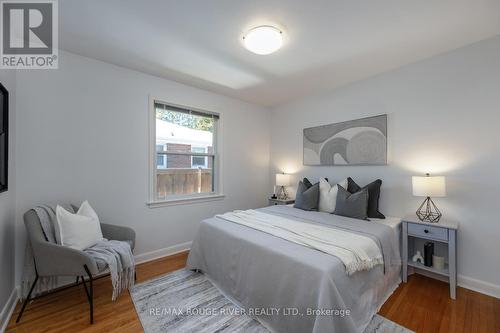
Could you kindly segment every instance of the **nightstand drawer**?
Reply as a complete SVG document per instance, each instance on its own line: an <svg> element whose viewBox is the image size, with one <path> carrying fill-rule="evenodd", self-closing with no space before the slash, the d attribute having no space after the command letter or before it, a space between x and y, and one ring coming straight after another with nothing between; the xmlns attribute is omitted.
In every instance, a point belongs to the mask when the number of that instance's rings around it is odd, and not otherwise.
<svg viewBox="0 0 500 333"><path fill-rule="evenodd" d="M287 205L292 204L296 201L293 199L283 199L285 200L279 199L275 199L272 198L268 199L269 206L278 205Z"/></svg>
<svg viewBox="0 0 500 333"><path fill-rule="evenodd" d="M412 223L408 223L408 234L425 238L431 238L437 240L448 241L448 230L445 228L435 227L427 225L421 224L423 225Z"/></svg>

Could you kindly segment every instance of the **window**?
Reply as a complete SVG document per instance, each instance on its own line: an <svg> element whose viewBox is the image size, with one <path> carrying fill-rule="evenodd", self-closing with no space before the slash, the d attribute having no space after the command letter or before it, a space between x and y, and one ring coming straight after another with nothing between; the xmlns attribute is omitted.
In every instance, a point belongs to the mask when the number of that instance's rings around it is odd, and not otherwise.
<svg viewBox="0 0 500 333"><path fill-rule="evenodd" d="M191 164L192 168L207 168L207 162L208 158L204 156L192 156ZM193 152L200 153L206 153L207 151L206 147L192 147L191 151Z"/></svg>
<svg viewBox="0 0 500 333"><path fill-rule="evenodd" d="M152 203L179 199L180 200L214 195L219 193L218 178L219 164L217 150L217 137L219 121L219 115L214 113L175 106L157 101L152 102L154 121L154 135L152 145L154 152L154 160L152 174L152 190L151 199Z"/></svg>
<svg viewBox="0 0 500 333"><path fill-rule="evenodd" d="M166 160L165 155L161 154L157 154L156 156L157 166L158 169L165 169L166 167ZM156 148L156 152L163 152L164 150L164 145L158 145L157 143Z"/></svg>

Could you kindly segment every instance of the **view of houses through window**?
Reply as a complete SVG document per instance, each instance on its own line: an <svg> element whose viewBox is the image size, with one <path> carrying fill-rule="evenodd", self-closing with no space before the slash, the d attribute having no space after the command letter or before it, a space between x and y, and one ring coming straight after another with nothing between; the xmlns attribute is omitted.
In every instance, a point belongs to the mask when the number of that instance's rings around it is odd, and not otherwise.
<svg viewBox="0 0 500 333"><path fill-rule="evenodd" d="M156 168L155 172L156 184L156 199L161 200L176 196L205 193L212 193L216 191L215 177L216 143L217 124L219 116L215 114L185 109L155 102L156 137L155 141L156 153Z"/></svg>

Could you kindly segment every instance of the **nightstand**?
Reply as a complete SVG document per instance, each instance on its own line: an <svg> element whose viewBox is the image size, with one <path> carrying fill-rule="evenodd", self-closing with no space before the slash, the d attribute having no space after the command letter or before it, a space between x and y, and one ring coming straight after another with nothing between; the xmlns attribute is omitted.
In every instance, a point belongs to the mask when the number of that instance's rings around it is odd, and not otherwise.
<svg viewBox="0 0 500 333"><path fill-rule="evenodd" d="M408 267L411 267L436 274L447 278L450 286L450 297L456 300L457 268L457 238L458 224L450 221L442 220L437 223L421 222L417 217L410 216L402 220L402 227L403 237L402 235L403 282L407 283L408 271ZM438 269L431 266L429 267L417 262L413 262L412 258L416 250L424 250L418 244L424 241L433 241L435 248L438 246L444 251L445 261L444 269ZM446 261L446 254L448 260Z"/></svg>
<svg viewBox="0 0 500 333"><path fill-rule="evenodd" d="M292 204L296 201L293 199L288 199L284 200L278 199L269 198L268 201L269 206L278 205L287 205Z"/></svg>

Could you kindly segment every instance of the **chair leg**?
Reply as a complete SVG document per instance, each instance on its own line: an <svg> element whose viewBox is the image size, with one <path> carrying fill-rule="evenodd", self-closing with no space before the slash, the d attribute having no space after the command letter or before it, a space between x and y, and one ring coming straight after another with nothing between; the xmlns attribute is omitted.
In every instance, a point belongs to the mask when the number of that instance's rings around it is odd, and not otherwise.
<svg viewBox="0 0 500 333"><path fill-rule="evenodd" d="M90 309L90 323L92 324L94 323L93 312L93 277L91 273L86 265L84 265L84 268L87 273L89 277L89 284L90 284L89 288L88 297Z"/></svg>
<svg viewBox="0 0 500 333"><path fill-rule="evenodd" d="M24 302L22 306L21 310L16 320L16 324L17 323L19 322L26 307L30 299L32 293L37 282L39 277L37 273L34 281Z"/></svg>
<svg viewBox="0 0 500 333"><path fill-rule="evenodd" d="M81 276L82 282L82 284L84 288L88 301L90 302L90 295L85 281L83 277L84 276Z"/></svg>
<svg viewBox="0 0 500 333"><path fill-rule="evenodd" d="M79 282L79 276L76 277L76 282L74 283L78 284Z"/></svg>

